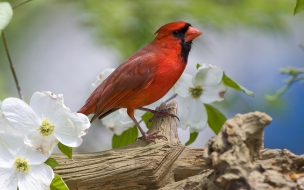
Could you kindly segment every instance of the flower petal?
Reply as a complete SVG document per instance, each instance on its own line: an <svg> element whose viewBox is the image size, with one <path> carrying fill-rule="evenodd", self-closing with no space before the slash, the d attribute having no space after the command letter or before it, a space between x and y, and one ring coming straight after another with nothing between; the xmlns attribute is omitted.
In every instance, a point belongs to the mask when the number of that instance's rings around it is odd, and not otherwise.
<svg viewBox="0 0 304 190"><path fill-rule="evenodd" d="M112 116L110 116L112 117L107 119L111 119L111 124L114 124L116 120L117 119L118 119L122 122L120 123L126 124L130 124L130 123L134 124L132 120L128 115L127 113L127 109L125 108L121 108L123 109L119 109L116 114L114 112ZM135 110L135 114L134 112L135 117L139 118L145 113L139 110ZM106 120L105 123L108 123Z"/></svg>
<svg viewBox="0 0 304 190"><path fill-rule="evenodd" d="M201 69L208 68L210 66L208 64L204 63L202 63L199 68L196 69ZM212 65L211 64L211 66L212 66Z"/></svg>
<svg viewBox="0 0 304 190"><path fill-rule="evenodd" d="M41 150L37 150L29 146L27 146L26 149L25 155L24 157L28 160L30 165L38 165L45 162L49 157L49 155L43 154Z"/></svg>
<svg viewBox="0 0 304 190"><path fill-rule="evenodd" d="M193 82L194 86L199 86L203 87L207 85L208 86L212 85L216 85L221 82L223 76L223 72L222 69L216 66L209 65L208 67L204 68L205 67L200 67L196 72L193 78Z"/></svg>
<svg viewBox="0 0 304 190"><path fill-rule="evenodd" d="M119 111L121 110L117 111L116 111L110 114L102 119L101 120L102 123L105 127L106 125L106 128L115 133L116 129L116 122L119 118L120 114Z"/></svg>
<svg viewBox="0 0 304 190"><path fill-rule="evenodd" d="M85 115L81 113L70 113L69 116L70 119L79 131L77 133L78 136L81 137L87 134L89 127L90 129L91 124L89 118Z"/></svg>
<svg viewBox="0 0 304 190"><path fill-rule="evenodd" d="M112 128L108 126L107 127L108 129L112 131L117 135L121 135L122 133L123 132L128 129L134 126L135 124L134 125L133 121L131 121L128 123L121 123L119 120L116 125L112 126Z"/></svg>
<svg viewBox="0 0 304 190"><path fill-rule="evenodd" d="M82 143L82 139L81 137L87 133L88 129L91 125L88 118L84 115L79 113L70 113L68 119L64 118L65 117L59 118L57 118L57 124L55 125L54 134L59 141L63 144L72 147L77 147Z"/></svg>
<svg viewBox="0 0 304 190"><path fill-rule="evenodd" d="M50 166L49 166L45 164L41 164L39 165L30 165L30 169L28 172L24 173L20 173L19 177L18 184L19 189L24 190L44 189L49 189L51 183L53 178L54 178L54 173Z"/></svg>
<svg viewBox="0 0 304 190"><path fill-rule="evenodd" d="M176 94L177 93L180 96L184 98L190 95L189 90L190 87L193 87L192 82L192 76L189 74L183 73L181 77L179 79L174 86L174 90Z"/></svg>
<svg viewBox="0 0 304 190"><path fill-rule="evenodd" d="M70 113L70 109L65 106L64 103L63 95L61 94L57 95L51 92L47 91L42 91L44 92L35 92L32 96L30 101L30 105L33 110L37 116L41 121L45 119L51 120L55 120L58 114L66 113ZM40 122L39 125L41 124Z"/></svg>
<svg viewBox="0 0 304 190"><path fill-rule="evenodd" d="M6 118L12 125L16 127L17 130L13 132L17 135L23 135L27 134L32 131L36 130L37 126L38 128L40 124L40 122L35 114L29 105L28 105L23 101L17 98L7 98L2 102L1 107L2 112Z"/></svg>
<svg viewBox="0 0 304 190"><path fill-rule="evenodd" d="M0 2L0 30L2 30L8 25L11 20L13 15L13 11L11 5L7 2Z"/></svg>
<svg viewBox="0 0 304 190"><path fill-rule="evenodd" d="M17 136L12 135L4 132L0 132L0 167L5 168L11 168L13 167L13 163L16 157L17 157L25 151L26 145L24 144L23 137Z"/></svg>
<svg viewBox="0 0 304 190"><path fill-rule="evenodd" d="M0 131L2 131L12 134L17 133L14 131L18 131L18 128L15 127L9 123L9 122L3 114L1 110L1 101L0 103Z"/></svg>
<svg viewBox="0 0 304 190"><path fill-rule="evenodd" d="M115 134L120 135L121 135L122 132L134 126L134 124L130 117L127 114L126 109L121 109L109 115L102 119L102 124L106 126L109 130L113 131Z"/></svg>
<svg viewBox="0 0 304 190"><path fill-rule="evenodd" d="M98 75L97 80L93 83L91 85L91 90L93 92L105 79L116 69L112 68L108 68L106 69Z"/></svg>
<svg viewBox="0 0 304 190"><path fill-rule="evenodd" d="M185 129L190 126L190 132L199 132L203 130L207 125L207 121L208 119L206 110L204 106L199 100L190 97L188 98L176 98L179 103L181 109L178 112L178 116L180 119L179 127Z"/></svg>
<svg viewBox="0 0 304 190"><path fill-rule="evenodd" d="M224 99L224 95L227 90L227 86L222 82L221 81L218 85L212 86L206 86L204 87L202 95L200 96L200 100L204 103L211 103L217 101L222 101Z"/></svg>
<svg viewBox="0 0 304 190"><path fill-rule="evenodd" d="M1 168L0 166L0 189L3 190L15 190L17 189L18 179L18 173L12 168Z"/></svg>
<svg viewBox="0 0 304 190"><path fill-rule="evenodd" d="M31 133L26 136L24 142L28 145L32 147L38 151L40 151L44 154L48 156L52 154L54 148L58 143L58 141L56 137L52 134L46 137L41 134L40 131L37 130Z"/></svg>

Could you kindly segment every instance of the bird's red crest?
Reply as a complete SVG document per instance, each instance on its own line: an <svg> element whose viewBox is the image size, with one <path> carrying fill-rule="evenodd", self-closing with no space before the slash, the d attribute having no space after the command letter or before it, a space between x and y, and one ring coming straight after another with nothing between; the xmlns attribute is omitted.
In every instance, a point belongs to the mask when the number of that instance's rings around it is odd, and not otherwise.
<svg viewBox="0 0 304 190"><path fill-rule="evenodd" d="M182 28L187 24L189 23L182 21L175 21L177 22L172 22L164 25L157 30L154 34L165 33L163 32L167 33L171 32L175 30L178 30Z"/></svg>

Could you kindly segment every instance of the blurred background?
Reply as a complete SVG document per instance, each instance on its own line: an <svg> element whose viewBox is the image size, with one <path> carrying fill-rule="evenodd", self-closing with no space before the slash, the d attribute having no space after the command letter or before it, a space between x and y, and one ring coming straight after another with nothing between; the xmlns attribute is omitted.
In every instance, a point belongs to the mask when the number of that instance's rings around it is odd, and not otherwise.
<svg viewBox="0 0 304 190"><path fill-rule="evenodd" d="M304 83L295 83L277 102L270 102L265 99L265 94L272 94L283 85L287 77L279 73L279 68L291 66L304 68L304 52L298 45L304 42L304 11L293 17L293 10L297 0L191 0L187 1L179 0L156 1L138 0L134 1L120 0L84 0L80 1L64 0L34 0L14 10L14 18L5 31L11 54L26 101L29 102L32 94L37 91L51 91L55 93L64 95L66 106L75 112L82 106L90 94L90 84L94 82L98 74L106 68L115 68L139 48L152 41L154 32L162 25L171 21L184 20L203 31L203 35L196 39L189 57L186 73L193 74L197 63L206 63L221 67L228 76L255 93L255 97L250 97L243 93L229 89L223 102L216 104L228 119L238 113L245 113L258 110L269 114L273 119L272 123L265 129L265 147L270 148L288 149L297 154L304 154ZM111 148L111 141L113 133L102 126L100 121L95 121L85 137L82 145L74 150L78 152L88 152L105 150ZM18 95L5 53L2 40L0 46L0 100L10 97L18 97ZM192 147L203 147L208 140L214 133L208 128L201 132ZM189 131L179 130L181 140L184 144L189 138ZM9 0L13 7L24 0Z"/></svg>

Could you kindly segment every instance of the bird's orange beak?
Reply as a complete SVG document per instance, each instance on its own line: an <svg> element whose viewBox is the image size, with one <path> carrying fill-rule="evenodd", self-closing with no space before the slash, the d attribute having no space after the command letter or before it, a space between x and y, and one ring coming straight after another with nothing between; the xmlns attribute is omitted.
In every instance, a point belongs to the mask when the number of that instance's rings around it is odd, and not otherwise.
<svg viewBox="0 0 304 190"><path fill-rule="evenodd" d="M200 35L202 34L202 32L195 28L191 26L190 26L185 34L185 37L184 38L186 42L190 41L194 39Z"/></svg>

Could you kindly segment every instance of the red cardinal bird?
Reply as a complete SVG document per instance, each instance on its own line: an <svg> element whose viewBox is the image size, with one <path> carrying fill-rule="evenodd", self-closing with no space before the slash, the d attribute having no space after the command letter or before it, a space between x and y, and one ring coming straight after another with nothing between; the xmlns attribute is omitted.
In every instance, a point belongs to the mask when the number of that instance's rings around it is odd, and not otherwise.
<svg viewBox="0 0 304 190"><path fill-rule="evenodd" d="M130 57L109 75L93 92L88 99L85 104L78 112L87 115L94 113L91 122L98 118L100 119L121 108L127 108L127 112L129 116L134 122L142 134L142 138L153 142L155 138L159 138L164 136L156 134L146 134L141 128L134 116L135 109L147 111L157 114L157 112L143 107L152 103L158 100L166 94L173 86L181 76L186 66L189 52L191 51L192 40L203 33L188 23L181 21L166 24L158 29L155 33L157 35L153 41L146 46L139 50Z"/></svg>

